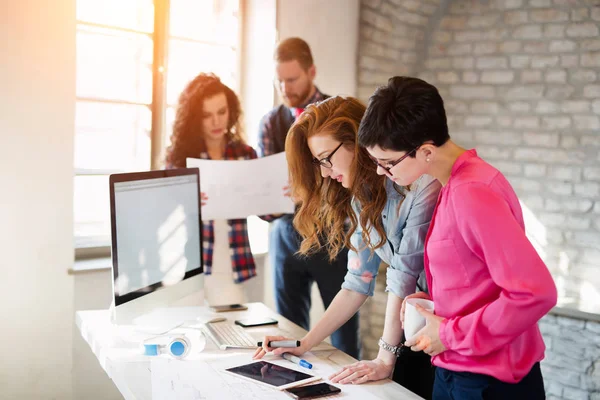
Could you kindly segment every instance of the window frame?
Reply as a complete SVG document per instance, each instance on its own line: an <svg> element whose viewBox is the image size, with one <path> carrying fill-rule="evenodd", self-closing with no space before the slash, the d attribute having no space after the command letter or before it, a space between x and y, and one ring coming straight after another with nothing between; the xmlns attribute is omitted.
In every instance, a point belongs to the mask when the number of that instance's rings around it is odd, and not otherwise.
<svg viewBox="0 0 600 400"><path fill-rule="evenodd" d="M114 104L130 104L148 107L151 113L150 150L150 170L161 169L164 164L163 159L167 118L167 74L169 43L171 39L185 40L194 43L207 44L221 44L190 38L183 38L170 35L169 23L170 19L170 0L154 0L154 32L150 33L136 30L76 20L76 24L131 33L147 35L153 39L152 82L152 96L150 104L89 97L76 97L76 102L92 102ZM78 239L74 234L74 260L82 260L105 257L109 257L111 253L110 236L107 245L98 245L93 241L102 242L100 238L89 237L90 246L77 245L86 240ZM244 0L238 0L238 40L235 48L236 56L236 85L235 89L239 94L242 87L242 72L244 13ZM76 168L74 172L74 179L78 176L103 176L109 174L123 172L119 170L82 169Z"/></svg>

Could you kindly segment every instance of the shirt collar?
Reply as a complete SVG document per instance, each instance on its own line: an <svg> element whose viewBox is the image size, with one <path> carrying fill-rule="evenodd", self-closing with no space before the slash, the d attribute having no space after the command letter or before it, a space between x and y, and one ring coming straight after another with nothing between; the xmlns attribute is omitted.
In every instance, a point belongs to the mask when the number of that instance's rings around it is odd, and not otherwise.
<svg viewBox="0 0 600 400"><path fill-rule="evenodd" d="M231 140L227 140L226 142L224 151L223 156L223 160L228 159L228 154L233 144ZM200 157L198 158L205 159L211 159L208 153L208 151L204 151L200 153Z"/></svg>
<svg viewBox="0 0 600 400"><path fill-rule="evenodd" d="M455 174L460 168L470 160L475 157L478 157L477 153L475 149L471 149L466 151L458 157L452 167L451 172L451 176Z"/></svg>
<svg viewBox="0 0 600 400"><path fill-rule="evenodd" d="M402 187L396 186L394 182L390 179L386 177L386 193L389 201L391 199L396 200L404 198L405 196L401 194L398 190L402 191L403 189Z"/></svg>
<svg viewBox="0 0 600 400"><path fill-rule="evenodd" d="M295 113L296 108L300 108L303 109L310 104L323 100L324 96L322 92L320 91L318 87L315 86L315 93L300 107L289 107L290 110L293 116Z"/></svg>

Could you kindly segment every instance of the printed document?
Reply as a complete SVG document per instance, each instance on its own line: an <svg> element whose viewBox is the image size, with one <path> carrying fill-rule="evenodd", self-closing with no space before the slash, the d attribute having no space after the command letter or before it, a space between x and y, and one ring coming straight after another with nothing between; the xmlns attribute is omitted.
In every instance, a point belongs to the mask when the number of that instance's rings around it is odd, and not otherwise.
<svg viewBox="0 0 600 400"><path fill-rule="evenodd" d="M246 218L251 215L262 215L284 213L293 213L294 205L290 197L285 196L283 188L288 185L288 170L284 152L267 157L250 160L212 160L187 158L187 167L198 167L200 172L200 189L208 198L201 211L203 220Z"/></svg>

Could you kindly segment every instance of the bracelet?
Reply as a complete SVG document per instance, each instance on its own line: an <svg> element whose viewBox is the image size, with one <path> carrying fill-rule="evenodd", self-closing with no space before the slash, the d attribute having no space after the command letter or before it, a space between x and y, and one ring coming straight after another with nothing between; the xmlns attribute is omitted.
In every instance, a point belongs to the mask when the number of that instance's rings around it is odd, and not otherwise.
<svg viewBox="0 0 600 400"><path fill-rule="evenodd" d="M389 344L383 340L383 337L381 337L378 343L379 347L393 354L397 357L399 357L401 350L404 346L401 342L398 346L394 346Z"/></svg>

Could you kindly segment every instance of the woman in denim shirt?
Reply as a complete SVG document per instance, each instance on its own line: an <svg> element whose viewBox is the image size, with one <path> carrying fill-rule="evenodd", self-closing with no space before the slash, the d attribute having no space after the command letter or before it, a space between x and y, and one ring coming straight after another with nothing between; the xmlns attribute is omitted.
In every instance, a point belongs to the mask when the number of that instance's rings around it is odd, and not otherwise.
<svg viewBox="0 0 600 400"><path fill-rule="evenodd" d="M394 380L423 397L431 398L433 372L429 357L423 353L412 355L410 351L401 351L402 332L399 314L403 298L425 288L423 268L423 245L441 185L430 176L424 176L408 188L399 187L390 180L376 174L376 165L365 150L357 145L358 127L366 107L354 98L334 97L308 107L291 128L286 138L286 151L291 177L292 194L301 203L293 224L303 238L300 253L309 254L325 246L333 258L344 245L349 247L347 275L340 291L315 327L302 339L300 348L271 349L266 344L272 340L281 340L283 337L267 337L263 342L265 347L257 349L255 358L260 358L269 351L279 354L287 351L298 356L318 344L354 315L374 291L375 281L381 261L387 263L387 286L388 298L384 329L377 358L371 361L361 361L346 367L332 376L332 382L358 384L390 377L394 370Z"/></svg>

